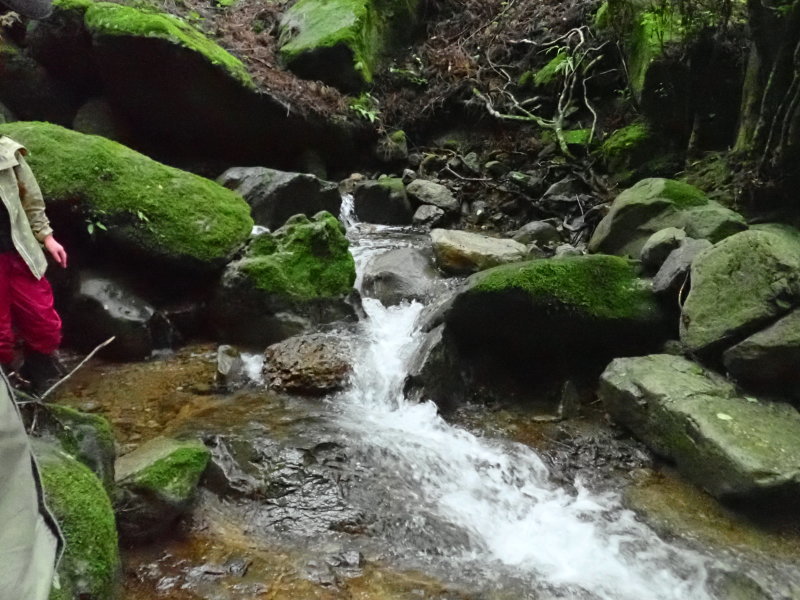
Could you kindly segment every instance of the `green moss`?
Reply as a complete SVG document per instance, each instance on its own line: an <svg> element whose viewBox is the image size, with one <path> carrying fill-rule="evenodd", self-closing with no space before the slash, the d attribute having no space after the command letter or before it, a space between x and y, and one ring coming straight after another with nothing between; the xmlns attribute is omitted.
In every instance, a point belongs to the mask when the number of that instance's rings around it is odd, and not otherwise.
<svg viewBox="0 0 800 600"><path fill-rule="evenodd" d="M238 195L207 179L163 165L122 145L98 136L86 135L46 123L18 122L0 125L0 134L10 136L27 147L30 152L28 159L48 203L62 203L79 207L87 218L102 222L109 230L105 235L122 239L155 258L196 261L203 264L224 262L247 238L252 228L248 205Z"/></svg>
<svg viewBox="0 0 800 600"><path fill-rule="evenodd" d="M221 67L238 80L248 86L253 87L253 82L244 64L190 25L172 15L151 13L118 4L101 2L92 4L86 11L85 24L92 34L112 36L117 35L152 37L166 40L200 54L213 64Z"/></svg>
<svg viewBox="0 0 800 600"><path fill-rule="evenodd" d="M47 446L37 444L37 455L39 459L46 500L60 526L66 540L64 556L59 568L62 590L53 594L52 598L90 597L100 599L109 599L113 597L119 568L119 558L117 534L111 502L98 478L85 466L76 460Z"/></svg>
<svg viewBox="0 0 800 600"><path fill-rule="evenodd" d="M546 86L555 81L557 77L561 75L569 59L568 52L560 50L546 65L537 71L533 78L535 86Z"/></svg>
<svg viewBox="0 0 800 600"><path fill-rule="evenodd" d="M210 457L210 452L201 442L180 446L168 454L134 475L130 480L125 482L140 488L150 489L155 494L164 496L178 502L182 501L192 496L207 465Z"/></svg>
<svg viewBox="0 0 800 600"><path fill-rule="evenodd" d="M388 136L391 141L395 144L399 145L403 145L407 144L407 138L406 133L402 130L397 130L392 133Z"/></svg>
<svg viewBox="0 0 800 600"><path fill-rule="evenodd" d="M645 122L636 122L617 130L604 141L599 151L604 158L612 161L621 157L640 147L650 139L651 133L649 128Z"/></svg>
<svg viewBox="0 0 800 600"><path fill-rule="evenodd" d="M604 255L595 255L538 260L501 266L479 273L472 292L489 292L514 289L522 291L534 298L538 303L546 305L551 304L588 316L606 319L618 319L635 318L652 305L652 293L642 286L636 275L632 262L619 257Z"/></svg>
<svg viewBox="0 0 800 600"><path fill-rule="evenodd" d="M301 215L294 216L282 227L273 234L260 235L251 243L246 256L238 266L257 289L277 293L302 300L320 297L333 297L348 293L355 280L354 261L348 250L348 243L340 223L332 214L324 212L315 216L313 220Z"/></svg>
<svg viewBox="0 0 800 600"><path fill-rule="evenodd" d="M69 11L73 10L83 12L83 13L96 3L92 0L54 0L52 4L54 8L63 11Z"/></svg>
<svg viewBox="0 0 800 600"><path fill-rule="evenodd" d="M595 13L593 20L593 25L595 29L602 30L607 29L611 24L611 17L610 13L609 2L606 0L600 6Z"/></svg>
<svg viewBox="0 0 800 600"><path fill-rule="evenodd" d="M663 10L657 11L653 10L641 12L634 11L630 16L630 30L627 40L629 82L633 91L638 97L644 89L646 75L651 63L663 54L668 43L680 40L682 36L681 18L677 10L668 5Z"/></svg>
<svg viewBox="0 0 800 600"><path fill-rule="evenodd" d="M585 146L589 144L592 133L592 129L577 129L573 130L566 130L562 132L565 142L570 145L581 145Z"/></svg>

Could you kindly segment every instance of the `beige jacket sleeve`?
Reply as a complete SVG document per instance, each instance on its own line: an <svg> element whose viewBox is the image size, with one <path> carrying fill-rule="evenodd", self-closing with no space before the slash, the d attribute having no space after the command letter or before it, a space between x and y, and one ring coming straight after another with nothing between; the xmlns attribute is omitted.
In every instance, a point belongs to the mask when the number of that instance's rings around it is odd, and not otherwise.
<svg viewBox="0 0 800 600"><path fill-rule="evenodd" d="M17 157L20 164L14 168L19 183L21 204L26 214L34 235L39 242L43 242L45 238L53 232L45 212L45 204L42 193L32 171L22 155L18 152Z"/></svg>

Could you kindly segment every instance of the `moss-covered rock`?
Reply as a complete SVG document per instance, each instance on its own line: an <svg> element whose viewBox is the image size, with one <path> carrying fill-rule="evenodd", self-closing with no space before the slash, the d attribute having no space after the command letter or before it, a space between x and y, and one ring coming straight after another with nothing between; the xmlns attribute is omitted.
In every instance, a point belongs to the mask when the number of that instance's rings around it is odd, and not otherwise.
<svg viewBox="0 0 800 600"><path fill-rule="evenodd" d="M36 175L49 207L73 208L72 212L59 209L58 214L77 215L78 219L102 224L107 231L96 232L121 252L129 252L147 261L154 270L169 268L217 269L221 267L247 238L252 228L249 207L239 196L207 179L163 165L115 142L98 137L77 133L51 124L34 122L18 122L0 125L0 134L7 135L25 145L30 151L29 162Z"/></svg>
<svg viewBox="0 0 800 600"><path fill-rule="evenodd" d="M114 600L118 583L120 566L116 526L111 502L101 482L88 467L51 444L39 441L34 447L39 462L46 501L60 527L65 539L64 554L58 570L61 589L52 591L51 600L71 600L79 598L91 598L95 600Z"/></svg>
<svg viewBox="0 0 800 600"><path fill-rule="evenodd" d="M304 331L315 325L352 316L352 308L344 301L355 280L355 268L343 227L333 215L322 211L310 219L302 215L291 217L283 227L271 234L262 234L252 238L242 258L229 264L223 276L212 306L212 317L219 337L225 341L259 344L271 344Z"/></svg>
<svg viewBox="0 0 800 600"><path fill-rule="evenodd" d="M609 212L598 225L589 243L589 251L638 257L644 244L653 233L668 227L684 229L689 237L716 242L747 228L746 222L742 216L708 199L700 190L688 184L670 179L651 178L643 180L620 194L614 201Z"/></svg>
<svg viewBox="0 0 800 600"><path fill-rule="evenodd" d="M390 45L413 29L418 0L299 0L284 15L281 21L280 54L286 66L301 77L321 80L348 92L357 91L372 81L381 53Z"/></svg>
<svg viewBox="0 0 800 600"><path fill-rule="evenodd" d="M775 500L788 502L793 506L800 488L800 414L789 405L764 401L738 394L734 385L697 364L678 356L654 355L636 358L620 358L611 363L601 377L598 395L613 418L630 430L657 453L674 461L681 473L718 498L754 501Z"/></svg>
<svg viewBox="0 0 800 600"><path fill-rule="evenodd" d="M565 50L561 50L533 75L533 82L536 87L548 87L553 83L563 74L569 60L569 53Z"/></svg>
<svg viewBox="0 0 800 600"><path fill-rule="evenodd" d="M411 205L402 178L386 177L378 180L365 181L357 185L353 193L354 197L354 210L358 219L370 223L389 225L411 225L413 214Z"/></svg>
<svg viewBox="0 0 800 600"><path fill-rule="evenodd" d="M611 133L596 151L596 155L602 160L608 170L617 182L625 184L642 177L648 177L661 174L662 169L672 171L678 170L679 166L671 163L676 162L676 157L670 153L669 145L663 135L657 135L645 121L636 121Z"/></svg>
<svg viewBox="0 0 800 600"><path fill-rule="evenodd" d="M663 315L647 283L639 279L631 262L615 256L596 255L537 260L500 266L472 275L464 292L458 293L445 319L449 335L454 335L460 348L468 354L497 352L502 356L513 355L517 361L536 357L555 358L568 362L579 362L584 359L634 354L658 343L667 328Z"/></svg>
<svg viewBox="0 0 800 600"><path fill-rule="evenodd" d="M681 339L691 351L706 356L716 356L725 349L756 332L800 304L800 233L790 228L774 228L765 230L752 230L739 233L722 241L696 258L691 268L692 288L683 306L681 318Z"/></svg>
<svg viewBox="0 0 800 600"><path fill-rule="evenodd" d="M198 440L177 440L160 437L144 444L132 452L118 459L116 466L118 492L116 506L121 534L126 540L137 541L149 539L164 533L174 521L188 509L194 497L197 486L210 458L210 451Z"/></svg>

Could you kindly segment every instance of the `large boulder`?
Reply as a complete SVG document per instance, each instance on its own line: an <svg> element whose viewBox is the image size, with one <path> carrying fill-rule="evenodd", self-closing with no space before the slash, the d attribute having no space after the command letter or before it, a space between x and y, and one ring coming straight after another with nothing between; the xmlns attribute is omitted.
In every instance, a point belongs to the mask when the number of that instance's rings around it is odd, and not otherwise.
<svg viewBox="0 0 800 600"><path fill-rule="evenodd" d="M322 395L342 389L345 385L352 370L351 358L349 354L350 349L346 341L338 335L324 334L310 334L293 337L268 347L265 352L264 372L271 388L284 392L305 395Z"/></svg>
<svg viewBox="0 0 800 600"><path fill-rule="evenodd" d="M189 508L194 497L198 484L210 458L210 451L198 440L179 440L160 437L152 440L118 459L116 465L117 491L116 508L121 536L128 541L141 541L153 538L166 532L171 524Z"/></svg>
<svg viewBox="0 0 800 600"><path fill-rule="evenodd" d="M598 225L589 243L589 250L593 252L622 255L638 258L647 240L656 232L671 227L683 229L689 238L707 239L714 243L747 228L746 222L742 216L709 199L699 190L688 184L670 179L652 178L643 180L620 194L613 202L609 212Z"/></svg>
<svg viewBox="0 0 800 600"><path fill-rule="evenodd" d="M713 495L721 499L763 501L768 500L787 500L793 503L800 490L800 413L789 405L758 400L738 394L734 386L723 378L682 357L669 355L653 355L644 357L615 359L601 376L598 395L613 418L629 429L657 453L674 461L680 472Z"/></svg>
<svg viewBox="0 0 800 600"><path fill-rule="evenodd" d="M348 163L361 132L342 121L333 119L309 102L299 101L274 92L258 88L243 63L191 25L175 16L118 4L88 0L56 0L52 18L36 24L33 52L46 68L69 87L94 96L102 89L116 113L132 126L138 147L158 149L178 157L224 158L235 164L263 164L290 165L312 147L333 164Z"/></svg>
<svg viewBox="0 0 800 600"><path fill-rule="evenodd" d="M354 316L354 310L346 300L355 280L355 268L343 227L333 215L322 211L311 220L301 214L293 217L272 234L266 233L252 238L243 257L229 264L221 280L211 306L211 321L218 337L227 342L260 345L268 345L309 330L316 325Z"/></svg>
<svg viewBox="0 0 800 600"><path fill-rule="evenodd" d="M378 255L368 261L365 266L361 288L363 295L378 299L386 306L398 304L404 300L413 300L422 301L428 297L439 276L434 266L430 255L418 249L412 248L397 248Z"/></svg>
<svg viewBox="0 0 800 600"><path fill-rule="evenodd" d="M430 233L437 265L446 272L457 274L469 274L503 264L524 260L527 255L527 248L522 244L513 240L492 237L485 235L455 230L434 229Z"/></svg>
<svg viewBox="0 0 800 600"><path fill-rule="evenodd" d="M220 270L245 241L253 226L248 206L237 194L199 176L166 166L115 142L100 137L82 134L46 123L30 122L0 124L0 135L7 135L27 147L30 152L28 159L41 187L51 218L58 226L78 230L87 245L92 234L97 243L107 244L117 257L145 262L151 274L185 271L206 272Z"/></svg>
<svg viewBox="0 0 800 600"><path fill-rule="evenodd" d="M105 276L88 271L80 273L80 284L77 292L69 301L69 307L64 316L65 343L87 353L113 335L116 339L101 351L104 357L125 361L146 359L156 349L170 347L175 335L174 329L166 317L147 302L121 284Z"/></svg>
<svg viewBox="0 0 800 600"><path fill-rule="evenodd" d="M381 54L394 42L408 35L413 28L418 0L298 0L282 17L280 27L280 57L289 69L301 77L321 81L347 92L358 91L371 82Z"/></svg>
<svg viewBox="0 0 800 600"><path fill-rule="evenodd" d="M715 354L751 335L800 304L800 232L787 228L744 231L724 240L698 256L691 265L692 288L682 308L680 333L681 339L691 351L703 355Z"/></svg>
<svg viewBox="0 0 800 600"><path fill-rule="evenodd" d="M89 468L51 443L37 441L34 448L41 472L44 494L48 506L59 525L65 540L64 554L58 568L60 589L54 589L50 600L70 600L80 598L90 598L94 600L112 600L116 598L120 572L120 562L117 533L114 514L109 497L101 482Z"/></svg>
<svg viewBox="0 0 800 600"><path fill-rule="evenodd" d="M285 223L288 218L296 214L303 214L310 217L321 211L327 211L337 215L341 204L341 197L336 183L322 180L311 174L287 172L261 167L234 167L226 171L216 180L222 185L240 194L251 207L251 213L255 223L275 230Z"/></svg>
<svg viewBox="0 0 800 600"><path fill-rule="evenodd" d="M800 398L800 309L796 309L763 330L749 337L726 351L723 355L724 364L730 375L740 383L789 397Z"/></svg>
<svg viewBox="0 0 800 600"><path fill-rule="evenodd" d="M357 217L361 220L371 223L390 225L407 225L412 223L412 210L401 178L384 178L376 181L367 181L357 185L354 191L354 209Z"/></svg>

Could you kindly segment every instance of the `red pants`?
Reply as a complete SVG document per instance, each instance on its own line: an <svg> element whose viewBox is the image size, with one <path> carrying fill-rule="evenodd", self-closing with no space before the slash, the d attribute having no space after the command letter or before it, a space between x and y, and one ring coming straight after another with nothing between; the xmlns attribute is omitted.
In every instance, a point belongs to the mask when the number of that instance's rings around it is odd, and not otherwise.
<svg viewBox="0 0 800 600"><path fill-rule="evenodd" d="M61 320L54 308L52 289L47 279L37 280L21 257L15 252L0 253L0 363L10 363L14 356L15 337L14 328L15 326L28 348L44 354L50 354L58 348L61 340Z"/></svg>

